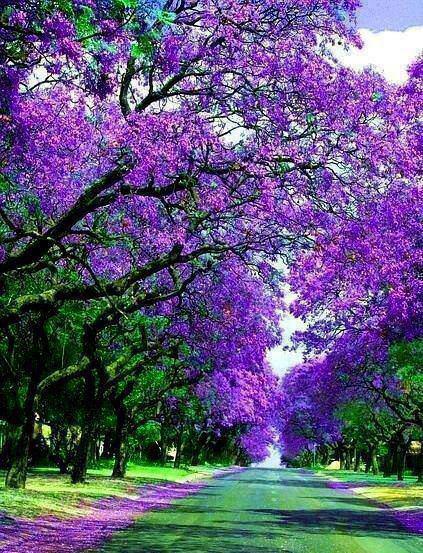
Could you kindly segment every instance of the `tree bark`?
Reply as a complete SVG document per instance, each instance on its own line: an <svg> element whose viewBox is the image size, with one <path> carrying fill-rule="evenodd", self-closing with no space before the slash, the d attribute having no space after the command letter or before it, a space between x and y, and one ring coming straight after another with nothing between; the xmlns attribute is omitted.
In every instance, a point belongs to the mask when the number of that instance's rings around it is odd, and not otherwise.
<svg viewBox="0 0 423 553"><path fill-rule="evenodd" d="M34 430L37 387L40 377L40 368L38 363L39 359L35 359L31 368L31 375L25 400L24 409L24 419L22 425L14 431L15 439L12 443L11 452L11 456L5 482L6 488L18 489L25 488L27 473L29 449Z"/></svg>
<svg viewBox="0 0 423 553"><path fill-rule="evenodd" d="M393 471L394 461L397 454L397 442L395 441L391 441L388 445L388 451L384 461L384 467L383 476L385 477L389 477L392 475Z"/></svg>
<svg viewBox="0 0 423 553"><path fill-rule="evenodd" d="M379 475L379 468L377 456L377 450L376 446L372 445L370 448L370 457L372 473L375 475Z"/></svg>
<svg viewBox="0 0 423 553"><path fill-rule="evenodd" d="M162 423L161 427L160 436L160 464L165 465L167 461L167 460L168 438L165 425Z"/></svg>
<svg viewBox="0 0 423 553"><path fill-rule="evenodd" d="M70 460L70 451L72 446L68 437L68 426L58 426L54 424L51 424L50 449L50 459L58 466L60 474L64 475L69 472Z"/></svg>
<svg viewBox="0 0 423 553"><path fill-rule="evenodd" d="M345 450L343 446L340 446L339 449L339 456L340 470L344 470L345 468Z"/></svg>
<svg viewBox="0 0 423 553"><path fill-rule="evenodd" d="M96 425L100 407L100 401L96 395L96 385L95 378L91 372L85 374L85 400L86 410L79 443L77 449L71 475L71 480L73 484L84 483L86 479L90 450L96 434Z"/></svg>
<svg viewBox="0 0 423 553"><path fill-rule="evenodd" d="M354 462L354 471L356 472L360 472L361 457L361 453L360 451L356 449L355 453Z"/></svg>
<svg viewBox="0 0 423 553"><path fill-rule="evenodd" d="M352 461L351 458L351 449L349 446L347 449L346 447L345 460L345 469L347 470L351 470Z"/></svg>
<svg viewBox="0 0 423 553"><path fill-rule="evenodd" d="M205 432L200 435L200 436L192 454L191 463L192 466L198 466L200 462L200 458L202 453L204 453L204 451L209 440L209 434L208 436Z"/></svg>
<svg viewBox="0 0 423 553"><path fill-rule="evenodd" d="M113 456L114 445L113 440L113 432L111 431L107 431L104 436L103 449L101 457L104 459L111 459Z"/></svg>
<svg viewBox="0 0 423 553"><path fill-rule="evenodd" d="M26 423L20 427L16 427L12 432L10 451L10 455L5 483L6 488L18 489L25 488L28 462L28 457L30 441L32 434L33 427L29 418Z"/></svg>
<svg viewBox="0 0 423 553"><path fill-rule="evenodd" d="M81 432L80 440L78 445L74 463L73 466L71 476L71 480L73 484L84 483L86 479L90 446L94 436L94 419L90 420L87 418Z"/></svg>
<svg viewBox="0 0 423 553"><path fill-rule="evenodd" d="M417 463L417 482L419 483L423 483L423 442L420 442L420 448L421 446L420 452L418 456Z"/></svg>
<svg viewBox="0 0 423 553"><path fill-rule="evenodd" d="M37 398L37 390L41 377L44 357L48 350L48 343L44 325L49 317L50 313L45 313L35 324L31 334L31 341L29 346L25 353L22 368L25 374L29 375L22 413L21 426L16 429L15 434L15 438L12 443L10 460L5 482L6 487L16 489L25 488L26 482L28 463L28 459L30 444L34 432L35 414Z"/></svg>
<svg viewBox="0 0 423 553"><path fill-rule="evenodd" d="M126 474L126 470L128 458L127 444L128 432L128 425L127 408L122 407L116 411L116 430L114 446L114 465L112 474L112 478L124 478Z"/></svg>
<svg viewBox="0 0 423 553"><path fill-rule="evenodd" d="M397 469L397 480L399 481L403 481L404 479L405 466L406 458L407 448L405 444L401 444L398 448Z"/></svg>
<svg viewBox="0 0 423 553"><path fill-rule="evenodd" d="M174 463L174 468L179 468L181 464L182 456L182 452L183 432L183 427L182 425L177 435L176 448L176 453Z"/></svg>
<svg viewBox="0 0 423 553"><path fill-rule="evenodd" d="M321 458L321 463L323 466L327 466L329 463L329 449L326 445L322 446L321 447L319 450Z"/></svg>
<svg viewBox="0 0 423 553"><path fill-rule="evenodd" d="M365 472L367 475L370 471L371 467L371 459L369 453L367 452L365 456Z"/></svg>

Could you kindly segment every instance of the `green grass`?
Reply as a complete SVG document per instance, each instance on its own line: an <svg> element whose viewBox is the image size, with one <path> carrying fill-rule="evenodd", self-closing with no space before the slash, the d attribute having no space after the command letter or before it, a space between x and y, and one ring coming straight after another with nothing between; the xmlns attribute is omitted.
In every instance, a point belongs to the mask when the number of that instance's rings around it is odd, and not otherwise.
<svg viewBox="0 0 423 553"><path fill-rule="evenodd" d="M404 482L399 482L395 475L388 477L383 477L383 475L373 475L372 473L356 472L344 470L328 469L323 469L318 472L327 475L332 476L341 481L349 482L366 483L370 485L381 486L408 486L416 484L416 476L406 475Z"/></svg>
<svg viewBox="0 0 423 553"><path fill-rule="evenodd" d="M404 481L400 482L396 480L395 476L385 478L381 475L364 474L363 472L357 473L350 471L332 470L326 469L317 471L319 475L336 479L343 482L352 483L355 493L367 498L396 508L413 507L423 507L423 485L416 483L416 477L406 475Z"/></svg>
<svg viewBox="0 0 423 553"><path fill-rule="evenodd" d="M136 492L136 488L144 484L163 482L182 482L205 477L211 474L215 467L205 466L176 469L167 466L141 465L130 463L128 467L127 477L123 480L115 480L110 478L111 470L111 462L103 462L95 468L89 470L87 483L74 485L70 483L69 475L61 476L55 468L44 468L34 469L29 472L25 490L7 490L2 486L0 490L0 511L8 515L29 518L41 516L74 517L86 514L93 502L104 497L132 497ZM0 473L0 477L4 480L4 474Z"/></svg>

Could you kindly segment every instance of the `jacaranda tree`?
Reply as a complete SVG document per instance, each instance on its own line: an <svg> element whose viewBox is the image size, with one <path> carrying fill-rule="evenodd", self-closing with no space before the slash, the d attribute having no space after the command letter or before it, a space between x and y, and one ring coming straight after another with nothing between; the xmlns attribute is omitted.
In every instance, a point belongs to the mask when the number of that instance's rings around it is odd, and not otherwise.
<svg viewBox="0 0 423 553"><path fill-rule="evenodd" d="M275 293L275 309L280 295L272 263L282 255L288 262L303 247L314 247L342 221L353 221L395 181L397 188L414 176L417 161L409 154L414 139L412 105L371 71L360 75L339 67L331 52L332 45L358 43L351 26L356 0L170 0L166 2L127 0L94 1L1 2L1 131L0 236L2 371L5 375L1 416L13 426L14 444L6 483L12 487L24 486L30 437L40 398L49 387L76 379L85 398L78 455L73 468L73 482L84 480L87 452L101 408L98 398L129 398L121 387L135 387L141 366L154 364L171 366L186 339L172 332L185 324L183 304L212 329L213 314L206 302L204 314L200 301L215 273L227 272L229 277L217 279L223 298L230 292L235 307L258 288ZM272 327L268 339L258 339L253 328L250 338L255 347L254 364L272 341ZM164 313L171 337L160 343L161 327L149 320ZM51 363L52 336L61 339L61 363ZM241 371L249 353L216 370ZM230 348L231 334L220 339L221 349ZM72 332L62 329L68 318ZM241 283L248 282L248 295Z"/></svg>

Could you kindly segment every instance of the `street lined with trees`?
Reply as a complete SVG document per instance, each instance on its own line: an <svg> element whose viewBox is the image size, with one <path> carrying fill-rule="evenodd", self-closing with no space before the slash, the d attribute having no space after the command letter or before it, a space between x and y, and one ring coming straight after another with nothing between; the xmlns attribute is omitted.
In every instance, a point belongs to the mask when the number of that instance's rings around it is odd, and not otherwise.
<svg viewBox="0 0 423 553"><path fill-rule="evenodd" d="M105 459L113 460L112 477L124 478L129 460L182 466L209 463L248 465L266 458L269 445L278 442L283 458L296 465L327 464L337 458L343 468L403 477L408 468L423 481L423 453L421 132L422 58L411 65L407 84L394 86L370 68L358 74L338 63L333 49L361 45L353 23L357 0L53 0L0 3L0 461L7 489L25 488L28 466L53 464L75 484L86 482L88 467ZM296 296L290 311L306 323L306 331L296 334L294 346L304 350L305 361L278 380L267 361L268 351L282 341L287 286Z"/></svg>

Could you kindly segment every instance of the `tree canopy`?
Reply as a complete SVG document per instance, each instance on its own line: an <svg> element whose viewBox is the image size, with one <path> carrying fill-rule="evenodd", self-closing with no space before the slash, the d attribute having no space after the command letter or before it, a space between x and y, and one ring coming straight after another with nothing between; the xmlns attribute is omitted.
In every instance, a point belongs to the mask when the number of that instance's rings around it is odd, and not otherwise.
<svg viewBox="0 0 423 553"><path fill-rule="evenodd" d="M400 396L401 382L420 382L419 369L401 362L419 338L421 314L418 268L421 263L421 223L417 182L421 150L418 122L421 63L413 65L408 85L396 88L370 70L358 74L336 63L332 46L360 44L353 25L357 0L108 0L47 0L0 3L1 76L0 133L0 300L1 362L0 417L11 426L7 484L16 488L24 485L33 425L36 418L54 427L56 444L78 427L72 462L72 481L84 481L91 445L114 431L115 474L123 474L128 451L141 428L159 429L162 455L171 443L197 461L199 453L246 462L262 458L274 436L275 414L297 399L302 402L299 415L317 441L313 428L318 424L320 437L340 431L338 422L316 422L317 387L307 393L320 361L301 369L301 394L296 394L292 374L283 383L291 390L283 403L265 354L280 340L279 318L286 282L299 295L293 311L310 322L303 340L312 354L326 354L334 377L338 365L356 382L360 374L370 392L391 411L398 409L405 424L421 424L411 405L419 394ZM288 275L275 269L282 258ZM382 374L380 386L367 375ZM60 404L70 415L60 421Z"/></svg>

